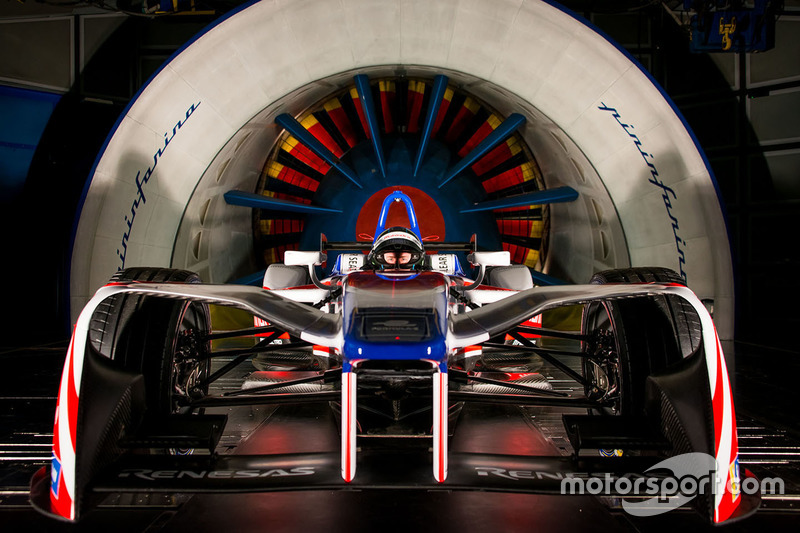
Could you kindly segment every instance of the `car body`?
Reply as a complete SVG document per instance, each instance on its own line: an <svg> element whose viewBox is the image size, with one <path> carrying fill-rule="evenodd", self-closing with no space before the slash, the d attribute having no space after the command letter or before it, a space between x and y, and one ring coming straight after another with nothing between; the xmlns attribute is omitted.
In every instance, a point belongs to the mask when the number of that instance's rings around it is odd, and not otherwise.
<svg viewBox="0 0 800 533"><path fill-rule="evenodd" d="M257 491L355 487L433 487L478 490L517 490L558 493L561 479L583 472L642 472L663 458L699 451L713 457L714 493L697 499L700 512L717 524L749 514L759 503L738 489L747 473L739 473L735 415L725 361L709 312L689 288L667 278L644 283L600 283L529 288L492 286L492 269L528 270L510 264L508 252L479 252L476 242L430 245L424 267L413 270L364 269L365 252L372 243L328 243L323 237L321 252L287 252L284 264L267 269L263 287L170 281L166 273L166 281L117 278L98 290L79 317L69 346L56 413L52 465L34 476L31 502L46 514L75 521L94 505L93 493L108 491ZM492 476L491 457L457 454L456 471L451 473L448 446L454 404L473 401L586 408L593 414L563 418L575 450L572 458L504 458L529 484L521 488L510 475ZM214 406L327 401L337 410L341 443L336 477L332 475L331 457L306 457L300 463L277 457L221 457L213 452L226 420L197 412ZM207 385L231 365L212 373L208 345L213 334L203 311L208 304L242 309L257 318L257 326L238 334L266 336L256 346L265 353L296 348L318 368L278 382L248 383L238 392L212 396ZM363 480L356 474L360 441L368 434L368 413L388 409L414 415L393 418L416 426L403 435L431 440L432 468L425 480L413 464L414 482L370 471ZM502 380L480 371L478 362L494 349L545 359L579 381L582 393L577 398L555 390L532 372L504 372ZM542 313L562 306L583 306L581 333L539 329ZM540 337L550 335L580 344L581 372L559 361L560 353L538 343ZM411 200L399 191L386 197L375 235L385 230L386 214L395 202L405 203L412 232L419 233ZM626 450L624 458L579 455L582 448L604 450L604 442ZM341 251L329 276L320 281L315 273L330 251ZM647 361L649 348L668 340L664 365ZM663 309L665 305L691 318L688 329L681 330ZM466 252L478 272L473 278L464 273L458 254ZM375 434L396 435L398 424L376 425ZM682 350L675 337L691 337L692 347ZM310 383L328 384L308 392L295 388ZM208 454L186 454L205 442ZM247 361L256 351L244 351L235 360ZM311 283L283 286L307 275ZM478 383L493 387L493 392L474 388ZM279 368L267 354L268 368ZM598 426L612 437L598 436Z"/></svg>

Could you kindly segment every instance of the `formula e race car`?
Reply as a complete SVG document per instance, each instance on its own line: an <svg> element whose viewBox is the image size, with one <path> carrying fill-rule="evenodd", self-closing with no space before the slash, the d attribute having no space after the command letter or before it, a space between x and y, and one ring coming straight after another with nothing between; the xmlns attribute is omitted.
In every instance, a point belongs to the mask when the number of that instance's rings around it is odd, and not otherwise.
<svg viewBox="0 0 800 533"><path fill-rule="evenodd" d="M373 242L327 242L323 236L320 252L287 251L283 263L268 266L263 287L202 284L194 273L160 268L132 268L118 272L88 303L77 321L66 359L55 420L52 464L33 476L30 501L47 515L75 521L112 493L261 492L310 489L367 488L509 491L560 494L564 480L608 474L614 479L652 476L659 460L703 454L711 458L708 490L691 500L697 511L716 524L750 514L760 501L738 488L750 472L739 472L736 424L725 360L708 310L674 272L663 268L631 268L597 273L589 284L534 287L528 267L510 264L508 252L481 252L475 242L422 244L411 199L397 191L385 199ZM265 453L228 453L218 445L226 432L227 413L239 406L322 404L339 428L338 450L286 453L268 448ZM460 409L473 404L545 407L561 414L568 452L534 456L520 446L503 455L447 447L458 434ZM237 330L212 329L210 309L229 307L245 311L258 325ZM569 309L581 319L578 328L554 328L541 318L558 309ZM404 202L411 227L385 227L390 205ZM317 269L331 252L339 254L329 275L318 278ZM249 346L219 350L218 345L231 338L246 338ZM423 454L398 454L387 442L402 450L424 442ZM465 274L461 258L466 254L476 273ZM233 388L226 379L238 371L242 381Z"/></svg>

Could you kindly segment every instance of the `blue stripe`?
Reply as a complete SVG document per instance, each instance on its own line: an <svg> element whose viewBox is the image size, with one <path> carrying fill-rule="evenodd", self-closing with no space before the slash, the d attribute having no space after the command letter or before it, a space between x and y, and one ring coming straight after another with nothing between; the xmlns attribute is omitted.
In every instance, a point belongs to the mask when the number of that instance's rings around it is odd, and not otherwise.
<svg viewBox="0 0 800 533"><path fill-rule="evenodd" d="M290 201L238 190L232 190L224 193L224 198L227 204L246 207L290 212L294 212L316 214L330 214L342 213L341 210L322 207Z"/></svg>
<svg viewBox="0 0 800 533"><path fill-rule="evenodd" d="M383 150L381 140L377 116L373 100L369 79L365 74L355 75L354 79L362 108L368 127L372 144L377 162L381 175L385 178L386 174Z"/></svg>
<svg viewBox="0 0 800 533"><path fill-rule="evenodd" d="M556 188L543 190L531 193L478 203L471 207L459 210L462 214L474 212L488 211L497 209L567 202L572 202L578 198L578 192L572 188L567 186L564 186Z"/></svg>
<svg viewBox="0 0 800 533"><path fill-rule="evenodd" d="M429 104L423 130L414 165L413 175L416 176L425 154L429 141L430 136L438 114L443 97L446 91L449 79L448 77L440 74L435 77L431 94L429 98Z"/></svg>

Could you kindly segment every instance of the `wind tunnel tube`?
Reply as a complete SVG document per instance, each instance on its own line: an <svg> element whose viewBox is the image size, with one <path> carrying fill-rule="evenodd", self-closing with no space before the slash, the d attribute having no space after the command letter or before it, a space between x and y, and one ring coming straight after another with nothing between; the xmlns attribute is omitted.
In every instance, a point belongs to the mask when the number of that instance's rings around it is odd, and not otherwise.
<svg viewBox="0 0 800 533"><path fill-rule="evenodd" d="M119 268L143 265L189 268L211 282L230 282L254 273L290 247L317 248L319 233L351 232L342 240L354 240L361 206L382 188L403 186L433 200L442 212L444 239L452 241L474 231L483 246L517 250L515 259L546 275L568 282L586 282L594 271L624 266L661 265L685 273L688 284L702 299L713 300L719 337L730 340L733 332L733 274L724 215L706 160L677 111L646 73L613 43L558 6L538 1L472 2L445 0L439 2L350 0L343 2L255 2L212 26L164 66L131 104L110 136L87 185L74 240L70 288L74 317L95 290ZM509 120L518 122L491 150L452 176L477 143ZM298 123L334 155L328 162L275 122L281 117L284 125ZM441 121L433 136L423 135L437 78L447 81L439 106ZM272 201L256 210L226 202L225 195L236 190ZM572 201L555 202L546 194L567 187L577 193ZM491 201L502 207L466 213L471 206ZM414 175L418 146L429 140L424 156ZM308 206L290 212L275 199ZM371 106L352 100L370 93ZM507 206L522 197L532 204ZM327 168L338 161L348 169Z"/></svg>

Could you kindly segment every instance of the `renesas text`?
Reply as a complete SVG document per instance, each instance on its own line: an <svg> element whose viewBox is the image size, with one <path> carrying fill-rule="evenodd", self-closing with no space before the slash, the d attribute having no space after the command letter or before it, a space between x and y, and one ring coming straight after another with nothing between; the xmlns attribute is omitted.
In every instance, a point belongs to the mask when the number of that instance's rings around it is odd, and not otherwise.
<svg viewBox="0 0 800 533"><path fill-rule="evenodd" d="M152 481L170 479L241 479L298 476L307 476L316 474L314 467L295 467L288 469L275 469L263 470L257 469L235 470L203 470L199 471L185 470L166 470L132 469L121 471L117 477L123 479L134 478Z"/></svg>

